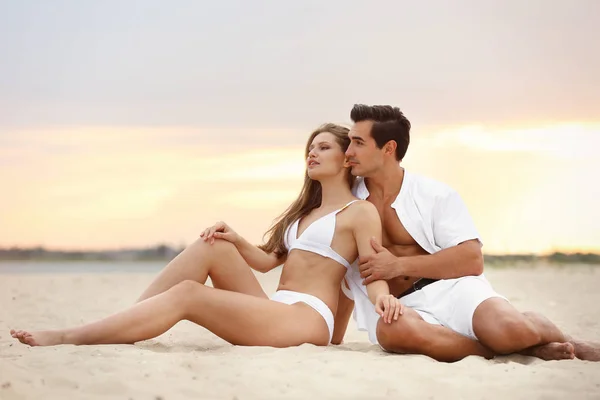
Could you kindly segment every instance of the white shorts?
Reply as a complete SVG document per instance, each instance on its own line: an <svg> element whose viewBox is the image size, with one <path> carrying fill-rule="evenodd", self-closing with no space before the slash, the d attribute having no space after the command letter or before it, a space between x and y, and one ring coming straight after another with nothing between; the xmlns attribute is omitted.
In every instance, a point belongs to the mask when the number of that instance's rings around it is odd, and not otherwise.
<svg viewBox="0 0 600 400"><path fill-rule="evenodd" d="M495 292L491 285L484 276L470 276L453 279L441 280L430 284L400 299L402 304L416 311L426 322L447 327L458 333L471 338L477 340L473 327L473 316L476 309L482 302L490 298L498 297L508 301L506 298Z"/></svg>
<svg viewBox="0 0 600 400"><path fill-rule="evenodd" d="M320 299L312 295L293 291L283 290L278 290L271 296L271 300L290 305L300 302L307 304L321 315L325 322L329 331L329 342L331 342L334 328L334 317L332 312L328 306Z"/></svg>

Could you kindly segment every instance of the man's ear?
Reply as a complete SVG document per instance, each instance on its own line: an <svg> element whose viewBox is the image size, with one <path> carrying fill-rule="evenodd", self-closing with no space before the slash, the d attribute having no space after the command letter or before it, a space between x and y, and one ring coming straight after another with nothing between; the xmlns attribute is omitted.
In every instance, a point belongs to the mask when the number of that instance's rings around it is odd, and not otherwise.
<svg viewBox="0 0 600 400"><path fill-rule="evenodd" d="M397 148L397 144L395 140L390 140L384 145L385 151L384 149L385 154L389 154L390 155L395 156L396 148Z"/></svg>

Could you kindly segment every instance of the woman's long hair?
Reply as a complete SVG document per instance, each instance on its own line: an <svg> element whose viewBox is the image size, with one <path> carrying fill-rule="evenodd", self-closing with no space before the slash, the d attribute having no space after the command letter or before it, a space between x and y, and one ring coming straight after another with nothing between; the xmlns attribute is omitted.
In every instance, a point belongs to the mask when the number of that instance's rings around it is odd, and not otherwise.
<svg viewBox="0 0 600 400"><path fill-rule="evenodd" d="M287 228L289 226L298 219L304 217L314 209L321 205L322 197L322 191L320 182L313 180L308 176L308 172L305 172L304 183L299 196L288 208L288 209L277 218L271 228L265 233L265 237L269 237L268 241L263 245L259 246L262 250L268 253L274 252L279 258L288 252L284 242L284 235ZM305 154L305 158L308 158L309 147L316 136L321 133L327 132L334 135L343 152L345 152L350 144L349 129L345 127L331 123L326 123L317 128L310 136L306 145ZM348 186L352 187L354 179L348 168L347 175Z"/></svg>

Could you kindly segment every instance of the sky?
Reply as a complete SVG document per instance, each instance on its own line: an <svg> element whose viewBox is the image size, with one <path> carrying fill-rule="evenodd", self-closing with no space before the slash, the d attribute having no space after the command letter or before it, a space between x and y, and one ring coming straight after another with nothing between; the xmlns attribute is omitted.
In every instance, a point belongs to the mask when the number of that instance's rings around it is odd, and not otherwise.
<svg viewBox="0 0 600 400"><path fill-rule="evenodd" d="M0 2L0 246L42 246L65 249L101 249L191 242L208 225L223 219L255 244L272 222L298 194L304 172L303 147L310 132L323 122L350 123L349 112L354 103L392 104L401 108L412 122L411 142L403 167L445 182L459 191L475 220L488 254L561 251L600 251L600 190L594 178L600 167L595 151L600 144L600 52L595 40L600 34L600 3L593 1L493 1L489 0L429 1L330 1L326 2L226 1L32 1Z"/></svg>

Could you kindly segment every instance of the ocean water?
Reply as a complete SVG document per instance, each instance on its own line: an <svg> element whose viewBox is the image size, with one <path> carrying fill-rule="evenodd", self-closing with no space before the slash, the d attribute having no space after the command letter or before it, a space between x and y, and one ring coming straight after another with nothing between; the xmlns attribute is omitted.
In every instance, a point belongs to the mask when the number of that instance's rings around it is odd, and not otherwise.
<svg viewBox="0 0 600 400"><path fill-rule="evenodd" d="M133 262L121 261L68 261L62 262L54 261L50 262L40 261L2 261L0 264L0 274L42 274L47 273L51 274L62 273L156 273L165 267L168 261L137 261Z"/></svg>

